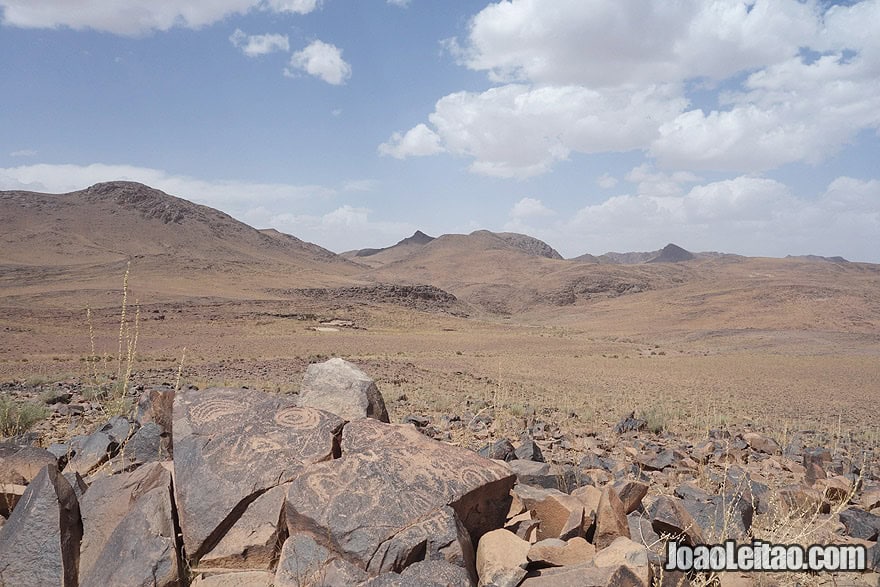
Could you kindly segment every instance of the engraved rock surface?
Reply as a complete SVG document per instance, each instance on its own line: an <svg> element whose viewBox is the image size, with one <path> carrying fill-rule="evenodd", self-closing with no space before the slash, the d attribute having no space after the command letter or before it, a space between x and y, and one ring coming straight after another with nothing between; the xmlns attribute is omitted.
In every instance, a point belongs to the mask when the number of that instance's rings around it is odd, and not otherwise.
<svg viewBox="0 0 880 587"><path fill-rule="evenodd" d="M175 397L173 429L174 445L174 490L187 557L196 560L213 548L253 501L265 492L300 475L306 465L331 459L343 421L337 416L317 409L297 407L291 398L248 390L232 388L213 388L202 391L178 392Z"/></svg>
<svg viewBox="0 0 880 587"><path fill-rule="evenodd" d="M485 532L503 525L510 503L509 492L515 478L504 465L485 459L470 451L429 440L411 426L383 424L372 419L362 419L346 424L342 435L341 458L312 466L291 483L287 503L287 522L291 538L299 534L308 535L373 576L389 571L397 572L420 560L442 560L472 568L473 540L478 540Z"/></svg>
<svg viewBox="0 0 880 587"><path fill-rule="evenodd" d="M310 364L303 379L297 404L303 407L309 407L326 410L339 416L348 421L369 417L387 423L389 418L383 398L373 380L355 365L340 358L334 358L322 363Z"/></svg>

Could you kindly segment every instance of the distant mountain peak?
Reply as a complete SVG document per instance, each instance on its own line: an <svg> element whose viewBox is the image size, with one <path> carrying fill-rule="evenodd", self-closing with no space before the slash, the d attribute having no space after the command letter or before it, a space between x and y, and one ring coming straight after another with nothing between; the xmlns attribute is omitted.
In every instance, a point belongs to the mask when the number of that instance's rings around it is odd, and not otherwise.
<svg viewBox="0 0 880 587"><path fill-rule="evenodd" d="M672 243L669 243L660 251L658 255L647 261L649 263L676 263L691 260L696 258L693 254L681 247Z"/></svg>
<svg viewBox="0 0 880 587"><path fill-rule="evenodd" d="M436 238L426 234L419 230L418 230L411 236L403 239L396 244L401 245L414 244L421 245L426 244L432 242Z"/></svg>

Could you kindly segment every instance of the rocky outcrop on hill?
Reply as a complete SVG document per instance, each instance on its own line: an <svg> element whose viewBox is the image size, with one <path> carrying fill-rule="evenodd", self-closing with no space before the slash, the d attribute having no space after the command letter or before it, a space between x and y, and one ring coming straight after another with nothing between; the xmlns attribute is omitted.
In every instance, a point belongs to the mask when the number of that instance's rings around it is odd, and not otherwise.
<svg viewBox="0 0 880 587"><path fill-rule="evenodd" d="M633 412L617 428L577 435L532 415L517 442L495 434L493 413L448 416L439 421L413 414L392 425L377 385L359 369L341 358L310 366L298 395L278 395L237 388L145 389L132 419L118 417L55 453L30 446L0 445L0 585L305 586L433 586L500 585L534 587L557 585L633 586L706 584L707 576L661 571L669 539L693 545L727 540L845 544L864 548L868 571L828 577L851 585L872 585L880 575L880 478L875 459L839 446L835 451L807 444L797 435L784 444L757 430L713 430L697 443L648 432ZM434 438L451 439L451 430L472 432L487 443L478 453ZM147 429L156 451L151 458L134 458L129 446ZM735 584L757 585L747 576Z"/></svg>

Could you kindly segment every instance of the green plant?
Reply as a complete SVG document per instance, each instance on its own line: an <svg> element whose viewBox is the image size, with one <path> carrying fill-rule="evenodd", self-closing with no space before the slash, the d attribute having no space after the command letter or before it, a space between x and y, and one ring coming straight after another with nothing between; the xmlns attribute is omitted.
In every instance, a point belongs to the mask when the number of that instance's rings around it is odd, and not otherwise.
<svg viewBox="0 0 880 587"><path fill-rule="evenodd" d="M34 424L44 419L48 416L48 411L46 407L36 403L16 401L0 397L0 437L9 437L18 435L23 433L30 429Z"/></svg>

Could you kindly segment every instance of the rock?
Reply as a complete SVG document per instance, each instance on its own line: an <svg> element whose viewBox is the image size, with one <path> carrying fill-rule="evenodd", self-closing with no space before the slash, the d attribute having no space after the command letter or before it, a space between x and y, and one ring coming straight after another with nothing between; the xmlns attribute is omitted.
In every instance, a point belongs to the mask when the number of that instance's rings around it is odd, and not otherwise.
<svg viewBox="0 0 880 587"><path fill-rule="evenodd" d="M288 494L286 517L290 535L306 534L331 544L350 561L373 576L389 571L398 572L419 558L440 559L466 566L473 548L471 540L477 540L486 532L503 526L510 504L510 490L515 478L506 466L483 458L471 451L427 439L411 426L383 424L373 419L359 419L344 426L341 443L341 458L312 465L293 481Z"/></svg>
<svg viewBox="0 0 880 587"><path fill-rule="evenodd" d="M535 517L541 521L537 535L538 541L548 538L557 538L565 540L578 536L583 536L584 510L583 503L577 498L554 489L541 488L518 484L514 487L513 492L523 503L527 509L532 511Z"/></svg>
<svg viewBox="0 0 880 587"><path fill-rule="evenodd" d="M88 511L84 509L84 530L107 537L103 541L88 534L89 542L83 541L85 554L88 545L89 566L80 569L80 587L100 587L108 585L148 585L158 587L176 587L183 584L183 568L178 559L179 547L173 519L171 496L171 475L160 464L151 464L131 473L96 480L83 497L91 506ZM106 512L110 518L115 518L127 504L128 509L109 534L110 526L101 516ZM100 483L99 491L106 499L92 501L91 494ZM115 486L121 489L114 496L111 492Z"/></svg>
<svg viewBox="0 0 880 587"><path fill-rule="evenodd" d="M661 537L665 534L682 539L692 546L706 543L700 528L696 522L678 498L666 496L659 496L648 509L649 516L651 520L653 530Z"/></svg>
<svg viewBox="0 0 880 587"><path fill-rule="evenodd" d="M157 387L148 390L142 393L138 401L136 421L143 429L152 423L159 428L161 440L161 454L168 454L170 458L173 454L172 430L173 426L173 406L176 392L173 388Z"/></svg>
<svg viewBox="0 0 880 587"><path fill-rule="evenodd" d="M880 485L866 487L863 491L861 499L861 503L866 512L880 507Z"/></svg>
<svg viewBox="0 0 880 587"><path fill-rule="evenodd" d="M516 476L518 482L522 484L547 488L560 489L566 485L566 481L564 477L560 479L558 468L554 470L550 464L527 460L515 459L508 462L508 465Z"/></svg>
<svg viewBox="0 0 880 587"><path fill-rule="evenodd" d="M39 474L46 465L56 466L57 458L45 449L28 446L21 446L3 443L0 447L0 484L7 484L26 485Z"/></svg>
<svg viewBox="0 0 880 587"><path fill-rule="evenodd" d="M607 547L597 551L593 562L598 567L616 567L623 565L631 569L645 585L650 585L652 574L646 547L636 543L626 537L621 536L617 538Z"/></svg>
<svg viewBox="0 0 880 587"><path fill-rule="evenodd" d="M297 407L289 397L233 388L213 388L203 391L178 392L175 397L173 430L174 442L174 488L179 519L188 558L196 560L211 550L254 500L268 490L290 481L302 473L306 465L332 459L337 436L344 423L338 416L315 409Z"/></svg>
<svg viewBox="0 0 880 587"><path fill-rule="evenodd" d="M704 501L708 501L711 499L712 495L698 486L694 482L688 481L677 486L673 492L675 496L683 500Z"/></svg>
<svg viewBox="0 0 880 587"><path fill-rule="evenodd" d="M336 586L343 587L358 584L368 579L367 575L364 571L340 557L318 543L310 536L303 534L292 536L286 540L282 548L274 580L274 587L332 587Z"/></svg>
<svg viewBox="0 0 880 587"><path fill-rule="evenodd" d="M369 417L388 423L389 419L384 400L372 379L354 365L340 358L334 358L322 363L309 365L303 380L297 402L300 407L308 407L322 409L335 414L348 421Z"/></svg>
<svg viewBox="0 0 880 587"><path fill-rule="evenodd" d="M526 568L529 561L528 556L531 547L530 543L503 529L497 529L483 535L479 542L476 557L476 567L480 586L509 587L516 587L526 575Z"/></svg>
<svg viewBox="0 0 880 587"><path fill-rule="evenodd" d="M190 583L191 587L273 587L275 577L274 573L263 571L246 571L242 572L227 573L207 575L203 574L197 575L194 580Z"/></svg>
<svg viewBox="0 0 880 587"><path fill-rule="evenodd" d="M643 419L635 418L635 413L634 411L617 423L614 428L614 432L617 434L623 434L629 432L635 432L643 430L647 427L647 421Z"/></svg>
<svg viewBox="0 0 880 587"><path fill-rule="evenodd" d="M75 454L69 461L65 468L66 472L76 472L83 476L87 476L114 455L118 447L118 443L105 432L98 431L86 436L76 437L69 442Z"/></svg>
<svg viewBox="0 0 880 587"><path fill-rule="evenodd" d="M585 519L589 518L595 521L596 513L598 510L603 491L591 485L587 485L573 490L571 496L577 498L584 505L585 511Z"/></svg>
<svg viewBox="0 0 880 587"><path fill-rule="evenodd" d="M282 517L288 484L272 488L255 499L210 552L201 558L200 566L211 568L252 569L271 569L275 562L275 557L280 550L287 533L286 527Z"/></svg>
<svg viewBox="0 0 880 587"><path fill-rule="evenodd" d="M805 517L810 517L817 513L822 513L827 512L827 505L823 501L823 496L821 492L815 489L798 484L793 484L781 488L776 492L778 504L781 509L781 513L794 516Z"/></svg>
<svg viewBox="0 0 880 587"><path fill-rule="evenodd" d="M108 421L105 425L101 427L99 431L107 434L110 439L117 444L121 445L127 441L134 432L135 427L125 418L121 416L115 416Z"/></svg>
<svg viewBox="0 0 880 587"><path fill-rule="evenodd" d="M545 462L541 449L534 440L534 439L526 437L515 451L515 459L539 462Z"/></svg>
<svg viewBox="0 0 880 587"><path fill-rule="evenodd" d="M0 530L0 575L5 585L20 587L55 585L76 587L82 526L78 503L72 488L54 465L45 465L31 482L22 496L19 506L14 509L10 517Z"/></svg>
<svg viewBox="0 0 880 587"><path fill-rule="evenodd" d="M596 515L596 528L593 540L593 544L600 550L606 547L619 537L630 537L624 504L613 487L607 486L603 489Z"/></svg>
<svg viewBox="0 0 880 587"><path fill-rule="evenodd" d="M853 488L850 480L843 476L835 476L829 478L821 479L817 479L813 487L823 493L823 499L833 505L840 505L849 502Z"/></svg>
<svg viewBox="0 0 880 587"><path fill-rule="evenodd" d="M627 516L627 520L631 539L638 544L650 547L660 542L660 537L653 529L650 519L646 518L644 514L639 512L633 512Z"/></svg>
<svg viewBox="0 0 880 587"><path fill-rule="evenodd" d="M720 496L716 495L703 502L685 498L681 502L694 519L699 527L704 538L714 543L719 543L729 539L743 540L747 538L754 514L754 510L751 504L740 497L729 495Z"/></svg>
<svg viewBox="0 0 880 587"><path fill-rule="evenodd" d="M755 432L746 432L741 435L742 440L751 448L756 451L772 455L781 454L781 449L778 443L768 436Z"/></svg>
<svg viewBox="0 0 880 587"><path fill-rule="evenodd" d="M497 460L508 461L514 458L514 448L511 442L506 439L500 439L478 451L480 455L486 458Z"/></svg>
<svg viewBox="0 0 880 587"><path fill-rule="evenodd" d="M647 471L660 471L675 464L678 459L675 453L672 449L667 449L659 453L655 454L640 455L634 461Z"/></svg>
<svg viewBox="0 0 880 587"><path fill-rule="evenodd" d="M8 518L27 488L25 485L13 484L0 484L0 518Z"/></svg>
<svg viewBox="0 0 880 587"><path fill-rule="evenodd" d="M640 507L642 500L648 492L648 485L639 481L629 480L623 480L614 484L614 488L621 500L624 506L624 510L627 515Z"/></svg>
<svg viewBox="0 0 880 587"><path fill-rule="evenodd" d="M441 561L430 560L414 563L402 571L399 575L395 573L386 573L359 585L359 587L410 587L414 586L425 587L471 587L474 583L463 568Z"/></svg>
<svg viewBox="0 0 880 587"><path fill-rule="evenodd" d="M149 462L169 460L172 456L162 435L162 429L157 423L149 422L139 428L123 446L111 462L112 469L118 472L132 469Z"/></svg>
<svg viewBox="0 0 880 587"><path fill-rule="evenodd" d="M521 583L519 587L649 587L628 567L623 565L616 567L597 567L591 562L575 565L543 569L533 572Z"/></svg>
<svg viewBox="0 0 880 587"><path fill-rule="evenodd" d="M430 419L426 417L414 414L410 414L403 418L402 423L405 424L410 424L418 428L423 428L427 427L430 423Z"/></svg>
<svg viewBox="0 0 880 587"><path fill-rule="evenodd" d="M596 553L596 547L579 536L565 541L554 539L546 539L532 545L528 553L528 560L554 566L561 566L577 564L592 560Z"/></svg>
<svg viewBox="0 0 880 587"><path fill-rule="evenodd" d="M845 527L847 535L856 538L872 541L877 541L880 530L880 516L878 516L854 507L851 507L844 510L839 513L839 518Z"/></svg>
<svg viewBox="0 0 880 587"><path fill-rule="evenodd" d="M804 482L811 487L817 480L826 478L825 465L831 462L831 452L827 448L819 447L817 448L810 448L804 449L803 461L804 469Z"/></svg>

